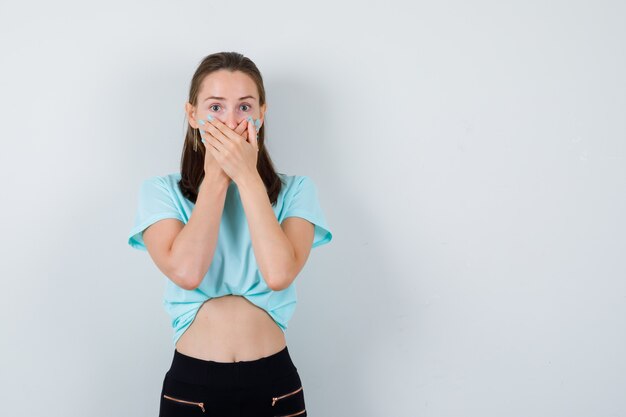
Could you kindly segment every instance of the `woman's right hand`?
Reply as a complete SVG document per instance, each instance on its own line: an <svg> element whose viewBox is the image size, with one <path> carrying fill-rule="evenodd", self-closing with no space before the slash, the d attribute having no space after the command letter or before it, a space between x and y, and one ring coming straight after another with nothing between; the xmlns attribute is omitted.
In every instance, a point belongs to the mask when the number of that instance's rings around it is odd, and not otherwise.
<svg viewBox="0 0 626 417"><path fill-rule="evenodd" d="M202 142L205 147L204 150L205 154L204 161L204 171L205 177L216 177L230 183L230 177L226 174L212 154L206 147L206 146L210 146L206 140L204 136L209 134L205 130L203 125L199 125L202 139ZM234 130L238 134L243 136L243 134L247 129L247 124L244 118Z"/></svg>

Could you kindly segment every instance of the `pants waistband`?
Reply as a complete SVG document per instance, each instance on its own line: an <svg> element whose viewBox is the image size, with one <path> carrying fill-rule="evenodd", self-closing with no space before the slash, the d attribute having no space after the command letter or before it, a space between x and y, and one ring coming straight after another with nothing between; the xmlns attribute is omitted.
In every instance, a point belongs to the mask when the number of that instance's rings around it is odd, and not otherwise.
<svg viewBox="0 0 626 417"><path fill-rule="evenodd" d="M192 357L184 354L175 349L171 365L166 375L177 380L194 384L226 388L252 386L262 384L293 372L298 372L292 360L286 345L282 350L269 356L249 361L227 362L219 362Z"/></svg>

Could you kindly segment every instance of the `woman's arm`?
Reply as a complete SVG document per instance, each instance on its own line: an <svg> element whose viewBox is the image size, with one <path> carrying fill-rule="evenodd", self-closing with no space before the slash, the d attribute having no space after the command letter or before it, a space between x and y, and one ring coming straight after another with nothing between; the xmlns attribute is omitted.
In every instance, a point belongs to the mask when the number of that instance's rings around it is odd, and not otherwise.
<svg viewBox="0 0 626 417"><path fill-rule="evenodd" d="M186 289L195 289L201 282L209 268L217 245L217 240L229 182L224 180L205 177L200 185L196 203L188 222L176 237L170 250L170 263L176 266L176 275L185 285Z"/></svg>
<svg viewBox="0 0 626 417"><path fill-rule="evenodd" d="M283 230L274 213L262 179L258 172L237 183L243 207L246 215L255 257L261 273L269 288L278 291L288 287L295 278L302 268L310 252L314 234L314 225L306 220L298 218L286 220L282 223L288 223L288 227ZM293 244L290 238L294 240Z"/></svg>

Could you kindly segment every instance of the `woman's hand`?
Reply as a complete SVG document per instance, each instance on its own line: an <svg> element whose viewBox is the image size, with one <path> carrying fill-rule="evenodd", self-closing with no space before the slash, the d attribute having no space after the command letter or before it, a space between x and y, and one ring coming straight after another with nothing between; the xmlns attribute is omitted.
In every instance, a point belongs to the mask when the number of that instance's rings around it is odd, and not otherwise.
<svg viewBox="0 0 626 417"><path fill-rule="evenodd" d="M208 133L204 136L206 140L206 148L225 173L229 177L238 184L242 181L258 174L257 168L258 152L257 132L254 123L244 120L234 131L214 117L210 122L206 123L203 128ZM247 132L247 138L239 132L239 128L243 123Z"/></svg>
<svg viewBox="0 0 626 417"><path fill-rule="evenodd" d="M205 177L217 177L229 182L230 182L230 178L224 171L209 150L210 146L205 139L209 135L206 131L208 122L207 120L197 121L202 139L202 142L205 146L204 169ZM246 129L246 121L244 120L235 128L234 132L240 135L243 134Z"/></svg>

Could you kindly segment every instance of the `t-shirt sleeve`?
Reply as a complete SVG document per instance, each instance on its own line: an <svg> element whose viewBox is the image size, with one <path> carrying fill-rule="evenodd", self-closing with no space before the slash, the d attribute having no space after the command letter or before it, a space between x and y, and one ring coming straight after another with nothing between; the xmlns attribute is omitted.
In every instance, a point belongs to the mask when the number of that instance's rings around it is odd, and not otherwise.
<svg viewBox="0 0 626 417"><path fill-rule="evenodd" d="M155 176L143 181L140 187L137 204L137 210L135 214L134 224L128 236L128 244L137 249L147 251L143 238L143 231L149 226L160 220L167 218L174 218L184 222L183 218L176 205L162 178Z"/></svg>
<svg viewBox="0 0 626 417"><path fill-rule="evenodd" d="M301 176L297 179L298 183L295 186L295 190L288 204L284 218L291 217L300 217L305 219L314 224L314 236L312 248L328 243L332 240L332 233L327 222L326 218L320 205L317 188L313 181L307 176Z"/></svg>

